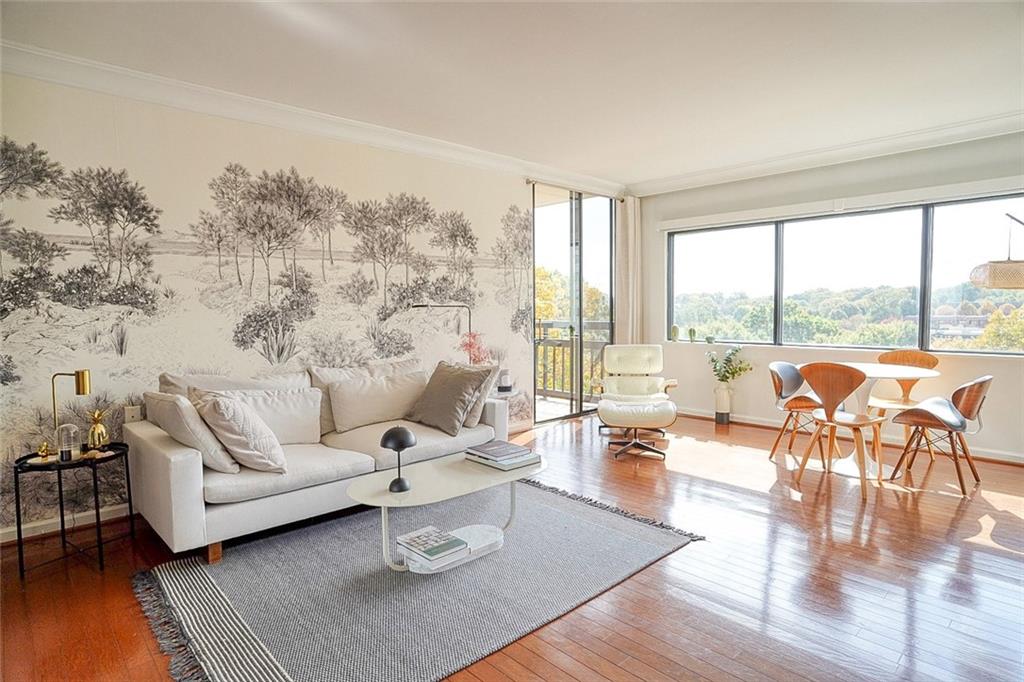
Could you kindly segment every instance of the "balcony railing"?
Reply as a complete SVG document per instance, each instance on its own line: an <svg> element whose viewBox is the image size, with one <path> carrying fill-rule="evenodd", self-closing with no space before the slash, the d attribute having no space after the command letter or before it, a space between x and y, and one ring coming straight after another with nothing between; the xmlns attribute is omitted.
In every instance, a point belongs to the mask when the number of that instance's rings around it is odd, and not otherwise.
<svg viewBox="0 0 1024 682"><path fill-rule="evenodd" d="M537 321L535 328L535 354L537 362L535 388L537 397L572 399L574 394L574 377L578 338L576 330L568 321L560 320ZM594 402L593 383L602 377L602 348L609 343L611 327L608 321L588 322L584 326L584 336L581 346L581 358L583 373L583 398L585 402Z"/></svg>

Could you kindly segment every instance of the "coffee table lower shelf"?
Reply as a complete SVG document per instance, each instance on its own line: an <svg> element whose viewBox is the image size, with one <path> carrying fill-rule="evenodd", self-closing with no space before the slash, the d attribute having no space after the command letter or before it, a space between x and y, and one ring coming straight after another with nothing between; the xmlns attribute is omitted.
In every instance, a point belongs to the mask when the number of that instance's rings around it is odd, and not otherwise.
<svg viewBox="0 0 1024 682"><path fill-rule="evenodd" d="M512 480L509 484L510 494L510 509L508 521L501 527L485 524L468 525L448 532L466 541L470 549L469 554L457 560L439 567L430 567L423 563L408 559L404 562L395 562L392 558L388 514L388 507L381 506L382 545L383 557L388 567L394 571L428 574L440 573L465 564L501 549L504 543L504 532L513 524L516 507L516 482Z"/></svg>

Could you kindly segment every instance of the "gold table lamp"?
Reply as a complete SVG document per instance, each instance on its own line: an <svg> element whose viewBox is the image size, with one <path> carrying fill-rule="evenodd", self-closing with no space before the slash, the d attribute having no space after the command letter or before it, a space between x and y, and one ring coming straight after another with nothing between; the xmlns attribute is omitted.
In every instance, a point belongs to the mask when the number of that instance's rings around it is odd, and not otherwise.
<svg viewBox="0 0 1024 682"><path fill-rule="evenodd" d="M89 395L91 391L90 369L81 369L70 373L56 373L51 376L51 391L54 426L54 430L58 429L58 416L57 405L56 382L57 377L74 377L75 381L75 393L80 396Z"/></svg>

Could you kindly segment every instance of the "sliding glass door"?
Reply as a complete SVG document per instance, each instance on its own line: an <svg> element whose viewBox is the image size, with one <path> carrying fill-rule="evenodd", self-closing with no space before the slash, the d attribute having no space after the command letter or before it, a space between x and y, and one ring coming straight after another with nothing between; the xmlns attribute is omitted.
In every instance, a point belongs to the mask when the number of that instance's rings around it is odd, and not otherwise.
<svg viewBox="0 0 1024 682"><path fill-rule="evenodd" d="M535 296L535 413L537 422L580 414L597 407L592 385L602 374L602 348L613 340L612 287L614 216L614 200L539 184L534 186Z"/></svg>

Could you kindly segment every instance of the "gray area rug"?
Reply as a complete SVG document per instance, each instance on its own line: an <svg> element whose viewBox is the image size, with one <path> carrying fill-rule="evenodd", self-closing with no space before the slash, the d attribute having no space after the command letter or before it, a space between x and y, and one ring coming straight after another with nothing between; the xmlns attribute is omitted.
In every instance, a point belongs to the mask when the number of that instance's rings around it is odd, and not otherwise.
<svg viewBox="0 0 1024 682"><path fill-rule="evenodd" d="M172 655L171 674L177 680L325 680L408 681L441 679L540 627L691 541L702 538L617 509L528 481L517 484L517 516L501 550L436 576L393 572L385 566L381 553L379 510L370 510L227 548L222 562L212 566L195 557L169 562L136 576L135 591L164 650ZM448 529L475 523L503 524L508 515L509 491L507 485L431 506L390 511L391 537L429 524Z"/></svg>

